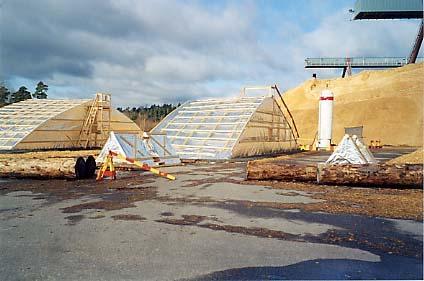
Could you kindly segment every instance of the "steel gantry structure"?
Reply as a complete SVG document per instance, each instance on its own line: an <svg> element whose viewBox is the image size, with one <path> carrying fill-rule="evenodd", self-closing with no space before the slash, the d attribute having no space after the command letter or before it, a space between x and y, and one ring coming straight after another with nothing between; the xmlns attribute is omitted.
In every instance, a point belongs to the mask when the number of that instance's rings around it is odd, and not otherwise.
<svg viewBox="0 0 424 281"><path fill-rule="evenodd" d="M422 60L418 55L423 39L423 4L422 0L356 0L354 8L349 11L354 14L352 20L364 20L403 19L421 19L416 37L408 57L377 57L333 58L307 58L305 61L305 68L342 68L343 72L342 77L345 77L346 73L351 74L352 68L383 68L400 67L406 64L414 63Z"/></svg>

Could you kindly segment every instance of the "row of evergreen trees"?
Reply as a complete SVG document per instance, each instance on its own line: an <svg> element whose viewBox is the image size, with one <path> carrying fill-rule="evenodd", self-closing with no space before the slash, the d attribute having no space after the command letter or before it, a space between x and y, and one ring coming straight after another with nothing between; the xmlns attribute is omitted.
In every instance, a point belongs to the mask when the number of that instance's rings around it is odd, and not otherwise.
<svg viewBox="0 0 424 281"><path fill-rule="evenodd" d="M133 120L140 119L147 119L155 121L159 121L160 120L172 111L177 107L181 105L179 103L177 106L170 104L166 104L160 105L152 104L154 105L146 106L141 106L137 108L136 107L130 108L128 107L124 109L120 107L117 108L118 110L126 115Z"/></svg>
<svg viewBox="0 0 424 281"><path fill-rule="evenodd" d="M137 120L144 120L159 121L180 105L166 104L158 105L154 104L149 106L143 106L130 108L130 107L125 108L117 107L118 110L126 115L134 121ZM46 99L47 97L48 86L41 81L38 82L34 92L32 93L28 91L27 87L22 86L15 92L11 93L4 83L0 83L0 107L17 102L32 98L37 99Z"/></svg>
<svg viewBox="0 0 424 281"><path fill-rule="evenodd" d="M9 89L3 84L0 84L0 107L5 105L10 104L28 99L34 98L35 99L46 99L47 97L48 85L44 84L41 80L40 82L38 82L34 92L33 93L29 92L27 87L23 86L22 86L15 92L11 93Z"/></svg>

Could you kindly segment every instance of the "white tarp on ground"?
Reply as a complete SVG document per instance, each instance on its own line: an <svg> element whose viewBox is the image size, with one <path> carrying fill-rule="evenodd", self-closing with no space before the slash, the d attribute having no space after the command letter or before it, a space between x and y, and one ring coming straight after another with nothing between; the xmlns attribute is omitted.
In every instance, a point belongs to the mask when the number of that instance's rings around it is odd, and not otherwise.
<svg viewBox="0 0 424 281"><path fill-rule="evenodd" d="M326 164L371 164L377 162L369 150L355 135L351 137L350 135L346 134L341 141L336 149L326 162Z"/></svg>
<svg viewBox="0 0 424 281"><path fill-rule="evenodd" d="M143 135L139 134L116 134L112 131L107 141L96 160L96 162L103 163L109 152L112 151L120 154L126 157L134 159L154 167L162 165L177 165L181 163L179 156L176 153L171 143L165 134L155 134L149 135L149 138L143 138ZM121 163L129 164L127 162L114 157L114 163L119 165Z"/></svg>

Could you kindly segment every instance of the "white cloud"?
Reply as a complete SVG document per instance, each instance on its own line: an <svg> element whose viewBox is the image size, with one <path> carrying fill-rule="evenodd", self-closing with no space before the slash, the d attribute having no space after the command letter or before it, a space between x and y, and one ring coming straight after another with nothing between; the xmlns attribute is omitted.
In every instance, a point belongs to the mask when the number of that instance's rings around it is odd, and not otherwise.
<svg viewBox="0 0 424 281"><path fill-rule="evenodd" d="M304 35L302 39L303 46L311 46L311 54L318 56L338 57L355 56L407 56L412 43L415 38L416 28L418 27L416 21L386 20L353 21L349 20L350 15L343 11L323 19L323 21L317 29Z"/></svg>
<svg viewBox="0 0 424 281"><path fill-rule="evenodd" d="M3 36L2 61L0 73L5 73L8 79L16 77L45 81L51 86L50 97L87 97L99 91L110 92L116 105L127 106L166 102L174 102L197 98L235 95L245 85L279 83L283 90L295 86L310 76L311 72L304 69L304 58L318 56L407 56L416 32L417 24L412 21L382 21L356 22L350 21L345 9L321 19L313 30L308 31L299 23L276 17L272 30L264 30L256 2L231 2L211 8L203 6L197 2L175 1L73 1L72 5L67 2L39 1L35 4L16 1L8 2L0 20L0 32ZM334 75L337 71L312 71ZM13 16L19 12L21 17Z"/></svg>

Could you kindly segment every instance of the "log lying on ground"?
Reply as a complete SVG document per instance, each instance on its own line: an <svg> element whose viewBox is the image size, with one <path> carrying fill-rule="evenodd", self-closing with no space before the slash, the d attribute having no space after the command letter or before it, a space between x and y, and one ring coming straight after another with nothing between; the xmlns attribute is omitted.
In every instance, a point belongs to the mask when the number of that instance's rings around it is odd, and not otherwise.
<svg viewBox="0 0 424 281"><path fill-rule="evenodd" d="M12 158L27 159L35 159L58 158L76 158L80 156L98 155L100 152L100 150L48 150L44 151L31 151L15 152L11 152L7 153L7 152L0 153L0 159L8 159Z"/></svg>
<svg viewBox="0 0 424 281"><path fill-rule="evenodd" d="M12 158L8 159L2 158L4 159L0 159L0 177L33 178L75 178L75 168L76 158L55 158L33 159L26 159Z"/></svg>
<svg viewBox="0 0 424 281"><path fill-rule="evenodd" d="M318 164L318 172L317 179L318 183L326 184L343 185L380 186L416 186L421 187L423 184L423 166L416 164L404 164L400 165L386 164L377 164L355 165L350 164L342 165L332 165Z"/></svg>
<svg viewBox="0 0 424 281"><path fill-rule="evenodd" d="M83 157L83 165L79 165L79 174L83 173L83 178L89 178L93 177L95 169L95 161L93 157L98 154L99 150L72 150L66 151L49 150L47 151L35 151L0 153L0 177L31 178L78 178L76 174L76 162L79 157ZM89 165L85 162L92 158Z"/></svg>
<svg viewBox="0 0 424 281"><path fill-rule="evenodd" d="M404 164L400 165L386 164L353 165L349 164L343 165L338 165L312 164L308 165L280 163L271 161L267 162L263 161L249 161L247 167L247 180L267 180L290 181L312 182L321 184L340 185L369 186L417 187L423 186L423 166L415 164Z"/></svg>
<svg viewBox="0 0 424 281"><path fill-rule="evenodd" d="M247 165L247 180L270 180L291 181L316 182L317 176L317 169L316 165L309 165L287 164L283 164L270 162L258 161L249 161Z"/></svg>

